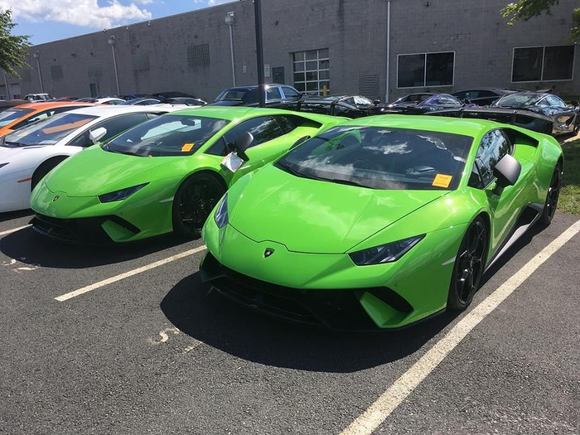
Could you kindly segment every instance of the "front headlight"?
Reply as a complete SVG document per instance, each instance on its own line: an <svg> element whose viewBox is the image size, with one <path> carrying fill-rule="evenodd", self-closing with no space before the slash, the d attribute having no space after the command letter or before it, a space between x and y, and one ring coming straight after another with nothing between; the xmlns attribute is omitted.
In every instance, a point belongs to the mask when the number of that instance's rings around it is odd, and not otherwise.
<svg viewBox="0 0 580 435"><path fill-rule="evenodd" d="M150 183L142 184L120 190L104 194L98 197L101 203L106 203L124 200L144 187Z"/></svg>
<svg viewBox="0 0 580 435"><path fill-rule="evenodd" d="M227 197L227 193L221 200L216 210L214 217L216 225L221 229L227 225L229 221L228 210Z"/></svg>
<svg viewBox="0 0 580 435"><path fill-rule="evenodd" d="M423 239L425 235L421 235L401 240L387 244L367 249L349 254L354 263L359 266L379 264L393 262L398 260L421 240Z"/></svg>

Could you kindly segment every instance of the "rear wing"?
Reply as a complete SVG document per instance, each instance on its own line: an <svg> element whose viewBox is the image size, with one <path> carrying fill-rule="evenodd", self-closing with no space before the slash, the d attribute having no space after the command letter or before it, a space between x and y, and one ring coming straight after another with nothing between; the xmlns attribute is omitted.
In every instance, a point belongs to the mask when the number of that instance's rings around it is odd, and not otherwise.
<svg viewBox="0 0 580 435"><path fill-rule="evenodd" d="M525 110L477 107L469 107L467 108L444 110L428 113L428 115L435 116L455 117L460 118L484 119L512 125L528 129L537 132L551 135L553 131L553 120L550 118L541 114Z"/></svg>

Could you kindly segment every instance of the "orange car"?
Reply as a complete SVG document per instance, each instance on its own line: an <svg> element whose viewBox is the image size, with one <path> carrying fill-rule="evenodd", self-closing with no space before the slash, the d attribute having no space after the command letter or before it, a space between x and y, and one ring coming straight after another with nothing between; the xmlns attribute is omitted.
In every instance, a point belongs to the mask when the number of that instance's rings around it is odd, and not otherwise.
<svg viewBox="0 0 580 435"><path fill-rule="evenodd" d="M41 103L32 103L19 105L3 111L0 114L0 137L7 135L13 131L31 124L37 121L45 119L59 113L87 106L92 106L93 104L70 102L45 102Z"/></svg>

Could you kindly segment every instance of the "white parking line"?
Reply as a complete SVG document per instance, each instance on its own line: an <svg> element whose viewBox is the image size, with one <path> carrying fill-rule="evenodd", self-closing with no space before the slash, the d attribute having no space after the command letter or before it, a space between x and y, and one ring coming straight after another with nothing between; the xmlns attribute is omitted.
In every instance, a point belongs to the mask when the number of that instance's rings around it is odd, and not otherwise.
<svg viewBox="0 0 580 435"><path fill-rule="evenodd" d="M205 250L207 246L201 246L167 258L118 275L90 285L83 287L79 289L62 295L55 298L58 302L63 302L111 284L161 266L194 254Z"/></svg>
<svg viewBox="0 0 580 435"><path fill-rule="evenodd" d="M5 230L7 231L0 232L0 236L4 236L27 228L31 226L30 224L28 225L27 225L16 228L9 230Z"/></svg>
<svg viewBox="0 0 580 435"><path fill-rule="evenodd" d="M580 221L578 221L547 246L514 275L479 304L460 321L439 341L377 399L367 410L356 419L343 431L341 435L355 435L370 434L380 426L386 419L445 358L476 326L508 297L535 271L566 243L580 231Z"/></svg>

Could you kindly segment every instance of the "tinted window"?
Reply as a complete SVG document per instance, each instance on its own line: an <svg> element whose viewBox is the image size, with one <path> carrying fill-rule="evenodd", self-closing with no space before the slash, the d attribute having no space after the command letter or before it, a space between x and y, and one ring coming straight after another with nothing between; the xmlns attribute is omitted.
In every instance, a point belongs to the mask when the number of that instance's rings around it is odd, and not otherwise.
<svg viewBox="0 0 580 435"><path fill-rule="evenodd" d="M499 130L493 130L485 135L482 140L476 156L476 163L483 185L482 187L486 186L495 179L493 172L495 166L500 159L511 152L511 144L503 133Z"/></svg>
<svg viewBox="0 0 580 435"><path fill-rule="evenodd" d="M233 141L240 135L245 132L249 132L254 136L254 141L251 146L256 146L268 141L272 140L284 134L281 129L277 121L272 117L259 117L244 122L234 128L225 135L228 141Z"/></svg>
<svg viewBox="0 0 580 435"><path fill-rule="evenodd" d="M516 82L519 81L536 81L541 80L542 65L543 59L543 47L535 47L533 48L519 48L514 50L512 81Z"/></svg>
<svg viewBox="0 0 580 435"><path fill-rule="evenodd" d="M271 87L267 89L267 100L279 100L282 98L281 95L279 88L275 87Z"/></svg>
<svg viewBox="0 0 580 435"><path fill-rule="evenodd" d="M3 127L7 125L33 111L30 109L10 109L5 111L0 114L0 127Z"/></svg>
<svg viewBox="0 0 580 435"><path fill-rule="evenodd" d="M439 189L455 189L459 183L467 154L470 149L473 139L467 136L445 133L393 128L367 127L350 126L334 128L303 143L277 162L278 167L298 176L379 189L399 190L408 189L430 190Z"/></svg>
<svg viewBox="0 0 580 435"><path fill-rule="evenodd" d="M175 115L166 115L143 123L121 134L103 146L103 150L141 156L179 156L190 155L194 153L228 124L227 120L197 116Z"/></svg>
<svg viewBox="0 0 580 435"><path fill-rule="evenodd" d="M563 100L562 101L559 97L553 96L548 96L547 99L550 105L553 107L561 108L566 107L566 106Z"/></svg>
<svg viewBox="0 0 580 435"><path fill-rule="evenodd" d="M425 55L420 54L418 55L407 55L399 56L398 61L398 88L413 87L420 87L424 86L425 66Z"/></svg>
<svg viewBox="0 0 580 435"><path fill-rule="evenodd" d="M433 53L406 55L399 56L398 61L398 88L413 87L438 86L447 86L453 84L454 56L454 52L445 52L443 53Z"/></svg>
<svg viewBox="0 0 580 435"><path fill-rule="evenodd" d="M283 91L287 99L299 99L301 96L301 94L295 90L290 87L286 86L284 88L283 86Z"/></svg>
<svg viewBox="0 0 580 435"><path fill-rule="evenodd" d="M292 131L300 125L300 119L292 116L277 116L273 117L278 121L278 126L279 124L281 135L286 134Z"/></svg>
<svg viewBox="0 0 580 435"><path fill-rule="evenodd" d="M292 122L291 117L259 117L241 123L233 128L228 132L224 134L223 138L218 141L209 148L206 152L208 154L223 156L227 155L229 151L226 143L233 143L242 133L249 132L254 136L254 142L250 145L253 147L274 139L289 132L285 130L292 126Z"/></svg>
<svg viewBox="0 0 580 435"><path fill-rule="evenodd" d="M86 147L94 145L90 138L90 132L102 127L106 129L107 133L100 140L100 142L105 142L120 133L148 120L146 113L136 113L134 114L129 114L120 116L106 120L94 125L90 130L88 130L69 143L69 145L74 146Z"/></svg>
<svg viewBox="0 0 580 435"><path fill-rule="evenodd" d="M547 47L545 48L544 61L543 80L571 80L573 75L574 53L575 49L573 44L568 46L559 46Z"/></svg>
<svg viewBox="0 0 580 435"><path fill-rule="evenodd" d="M39 145L52 145L83 126L97 118L95 116L67 113L63 113L46 120L37 123L21 129L5 137L6 145L18 146Z"/></svg>
<svg viewBox="0 0 580 435"><path fill-rule="evenodd" d="M496 103L498 106L507 107L511 107L518 108L533 105L539 102L543 98L542 95L536 94L528 94L517 93L513 94L510 94L503 97Z"/></svg>

